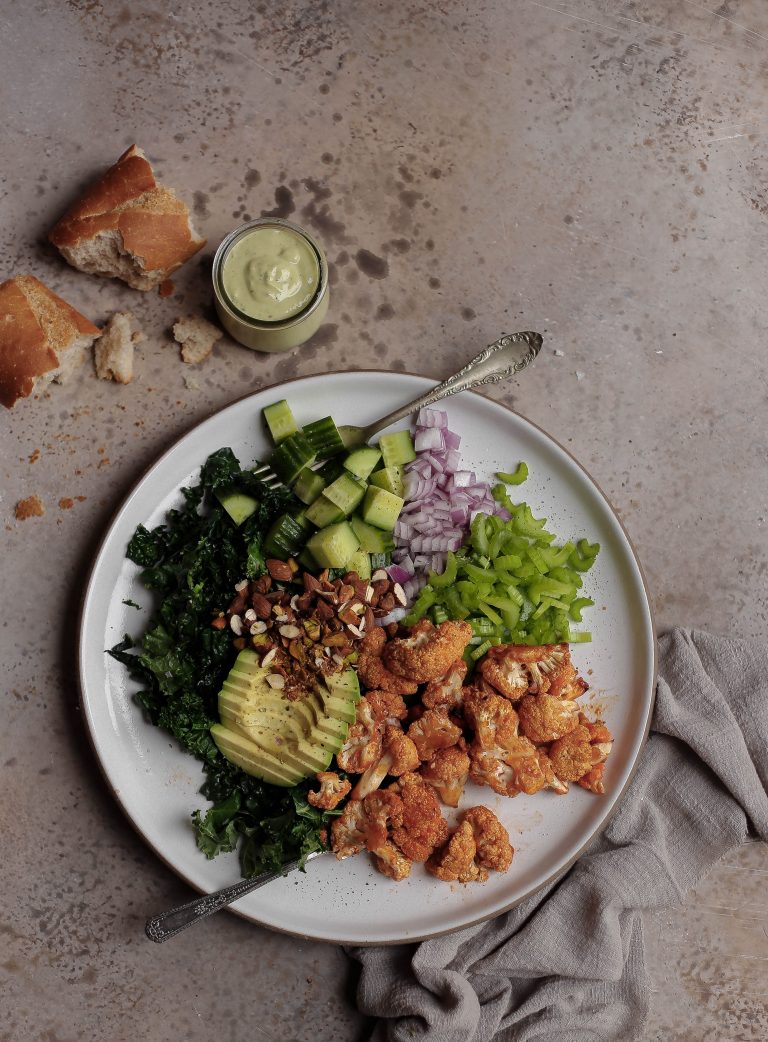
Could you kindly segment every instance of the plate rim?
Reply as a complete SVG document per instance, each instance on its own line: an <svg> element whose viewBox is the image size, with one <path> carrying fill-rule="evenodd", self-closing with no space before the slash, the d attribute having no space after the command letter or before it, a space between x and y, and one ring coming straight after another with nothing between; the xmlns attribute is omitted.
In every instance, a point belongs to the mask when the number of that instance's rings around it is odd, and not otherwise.
<svg viewBox="0 0 768 1042"><path fill-rule="evenodd" d="M601 486L574 454L542 427L511 406L488 397L475 388L465 391L502 408L528 424L552 443L585 475L600 495L626 541L639 576L648 613L652 643L651 693L642 732L631 768L608 813L568 860L528 892L486 915L477 916L458 927L450 927L400 939L360 941L317 936L266 923L231 905L225 907L226 911L260 928L304 940L353 947L387 947L404 943L413 944L468 929L507 913L567 874L588 847L608 826L633 780L649 735L655 706L659 663L658 640L654 610L647 578L633 542L618 512ZM76 635L78 702L88 742L102 778L125 819L155 856L192 890L201 895L210 893L193 882L152 842L129 812L108 774L97 747L88 701L85 696L84 657L85 617L99 562L121 514L137 490L153 469L175 450L183 439L221 412L270 390L285 387L303 380L356 374L401 375L429 381L434 378L408 370L398 371L367 368L334 370L322 373L300 375L250 391L213 410L184 431L161 453L153 458L132 483L111 515L92 557L86 580L82 587L78 610Z"/></svg>

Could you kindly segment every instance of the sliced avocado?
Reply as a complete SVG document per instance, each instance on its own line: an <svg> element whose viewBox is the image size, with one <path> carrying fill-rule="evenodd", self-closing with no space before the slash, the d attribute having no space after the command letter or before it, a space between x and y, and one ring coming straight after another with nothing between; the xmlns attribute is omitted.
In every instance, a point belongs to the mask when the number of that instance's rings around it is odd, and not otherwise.
<svg viewBox="0 0 768 1042"><path fill-rule="evenodd" d="M330 691L334 694L340 697L349 697L355 705L360 699L361 695L359 681L356 671L352 669L348 669L341 672L333 674L326 677L326 683Z"/></svg>
<svg viewBox="0 0 768 1042"><path fill-rule="evenodd" d="M352 670L330 677L334 691L319 682L301 698L290 700L268 683L269 669L261 666L258 655L250 649L242 650L219 692L218 705L221 724L211 732L221 753L248 772L273 784L294 785L300 780L327 768L347 737L349 725L355 718L355 699L360 697L355 674Z"/></svg>
<svg viewBox="0 0 768 1042"><path fill-rule="evenodd" d="M274 785L292 787L302 780L305 775L279 762L275 757L246 738L221 724L215 724L210 728L211 735L220 751L226 758L240 767L247 773Z"/></svg>

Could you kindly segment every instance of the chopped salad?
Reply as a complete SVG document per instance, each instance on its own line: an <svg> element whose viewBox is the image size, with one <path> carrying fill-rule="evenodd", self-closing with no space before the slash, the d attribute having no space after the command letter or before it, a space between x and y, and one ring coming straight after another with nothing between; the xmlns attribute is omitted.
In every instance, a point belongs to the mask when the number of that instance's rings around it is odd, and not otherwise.
<svg viewBox="0 0 768 1042"><path fill-rule="evenodd" d="M329 848L341 859L367 849L384 875L403 880L419 862L438 880L470 882L508 868L514 854L505 827L487 807L470 806L473 783L505 796L543 792L565 795L571 783L600 795L612 738L602 720L590 717L577 701L588 688L570 658L570 644L591 641L591 633L578 625L593 602L583 588L600 546L583 538L561 542L518 496L529 470L522 460L490 484L462 466L460 434L450 430L445 410L421 409L412 430L381 435L376 445L351 445L349 431L327 416L299 427L285 399L266 407L263 417L275 446L267 463L281 483L265 480L263 464L243 466L228 447L209 455L195 487L183 489L183 504L153 531L139 525L126 552L141 569L141 582L158 596L148 628L109 649L142 685L136 699L151 722L167 731L203 765L209 809L193 811L198 846L207 857L238 849L243 876L249 877ZM450 827L442 808L463 809Z"/></svg>

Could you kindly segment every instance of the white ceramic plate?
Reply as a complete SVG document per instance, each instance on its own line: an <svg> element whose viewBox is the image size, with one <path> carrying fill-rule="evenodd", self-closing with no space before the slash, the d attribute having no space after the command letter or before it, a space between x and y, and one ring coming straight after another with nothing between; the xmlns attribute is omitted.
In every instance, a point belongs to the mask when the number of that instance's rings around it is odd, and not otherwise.
<svg viewBox="0 0 768 1042"><path fill-rule="evenodd" d="M497 469L508 470L524 458L531 475L521 490L537 516L545 516L560 539L585 535L603 546L584 587L597 604L585 614L585 626L593 631L593 643L573 646L573 659L593 687L586 701L602 711L616 741L605 772L607 795L599 798L574 786L566 798L547 793L508 799L470 784L461 805L488 804L508 827L516 853L510 870L481 884L448 886L415 865L410 879L396 884L375 871L366 854L339 862L328 856L309 863L306 874L294 873L239 901L236 912L259 924L304 937L346 943L370 944L414 940L454 930L504 911L565 869L604 823L631 774L649 726L655 679L655 646L652 619L641 571L628 538L608 502L579 464L548 435L518 415L477 394L467 393L448 400L449 423L462 437L463 465L490 478ZM235 853L209 861L197 850L190 816L193 809L207 805L198 792L204 776L199 765L164 733L146 723L132 698L135 688L124 667L103 652L128 633L139 635L149 616L123 603L128 598L148 608L152 600L137 580L140 569L125 558L126 544L139 522L153 528L181 501L179 488L196 482L200 465L213 450L230 445L244 465L268 452L259 419L262 407L286 396L300 424L331 413L339 423L365 424L432 386L427 378L393 373L365 371L303 378L253 395L227 407L185 435L155 463L122 505L100 548L86 592L81 625L80 662L83 707L92 742L109 785L130 820L158 855L194 888L209 893L240 878Z"/></svg>

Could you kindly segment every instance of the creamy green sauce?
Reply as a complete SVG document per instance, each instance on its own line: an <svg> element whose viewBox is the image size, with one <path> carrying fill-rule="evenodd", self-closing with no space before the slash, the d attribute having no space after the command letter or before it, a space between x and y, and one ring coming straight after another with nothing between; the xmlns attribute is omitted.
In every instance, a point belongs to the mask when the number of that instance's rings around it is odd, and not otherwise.
<svg viewBox="0 0 768 1042"><path fill-rule="evenodd" d="M289 228L264 226L256 227L240 238L228 252L223 264L221 276L224 293L240 311L257 321L272 322L284 321L300 313L315 296L319 284L320 269L316 253L304 238Z"/></svg>

